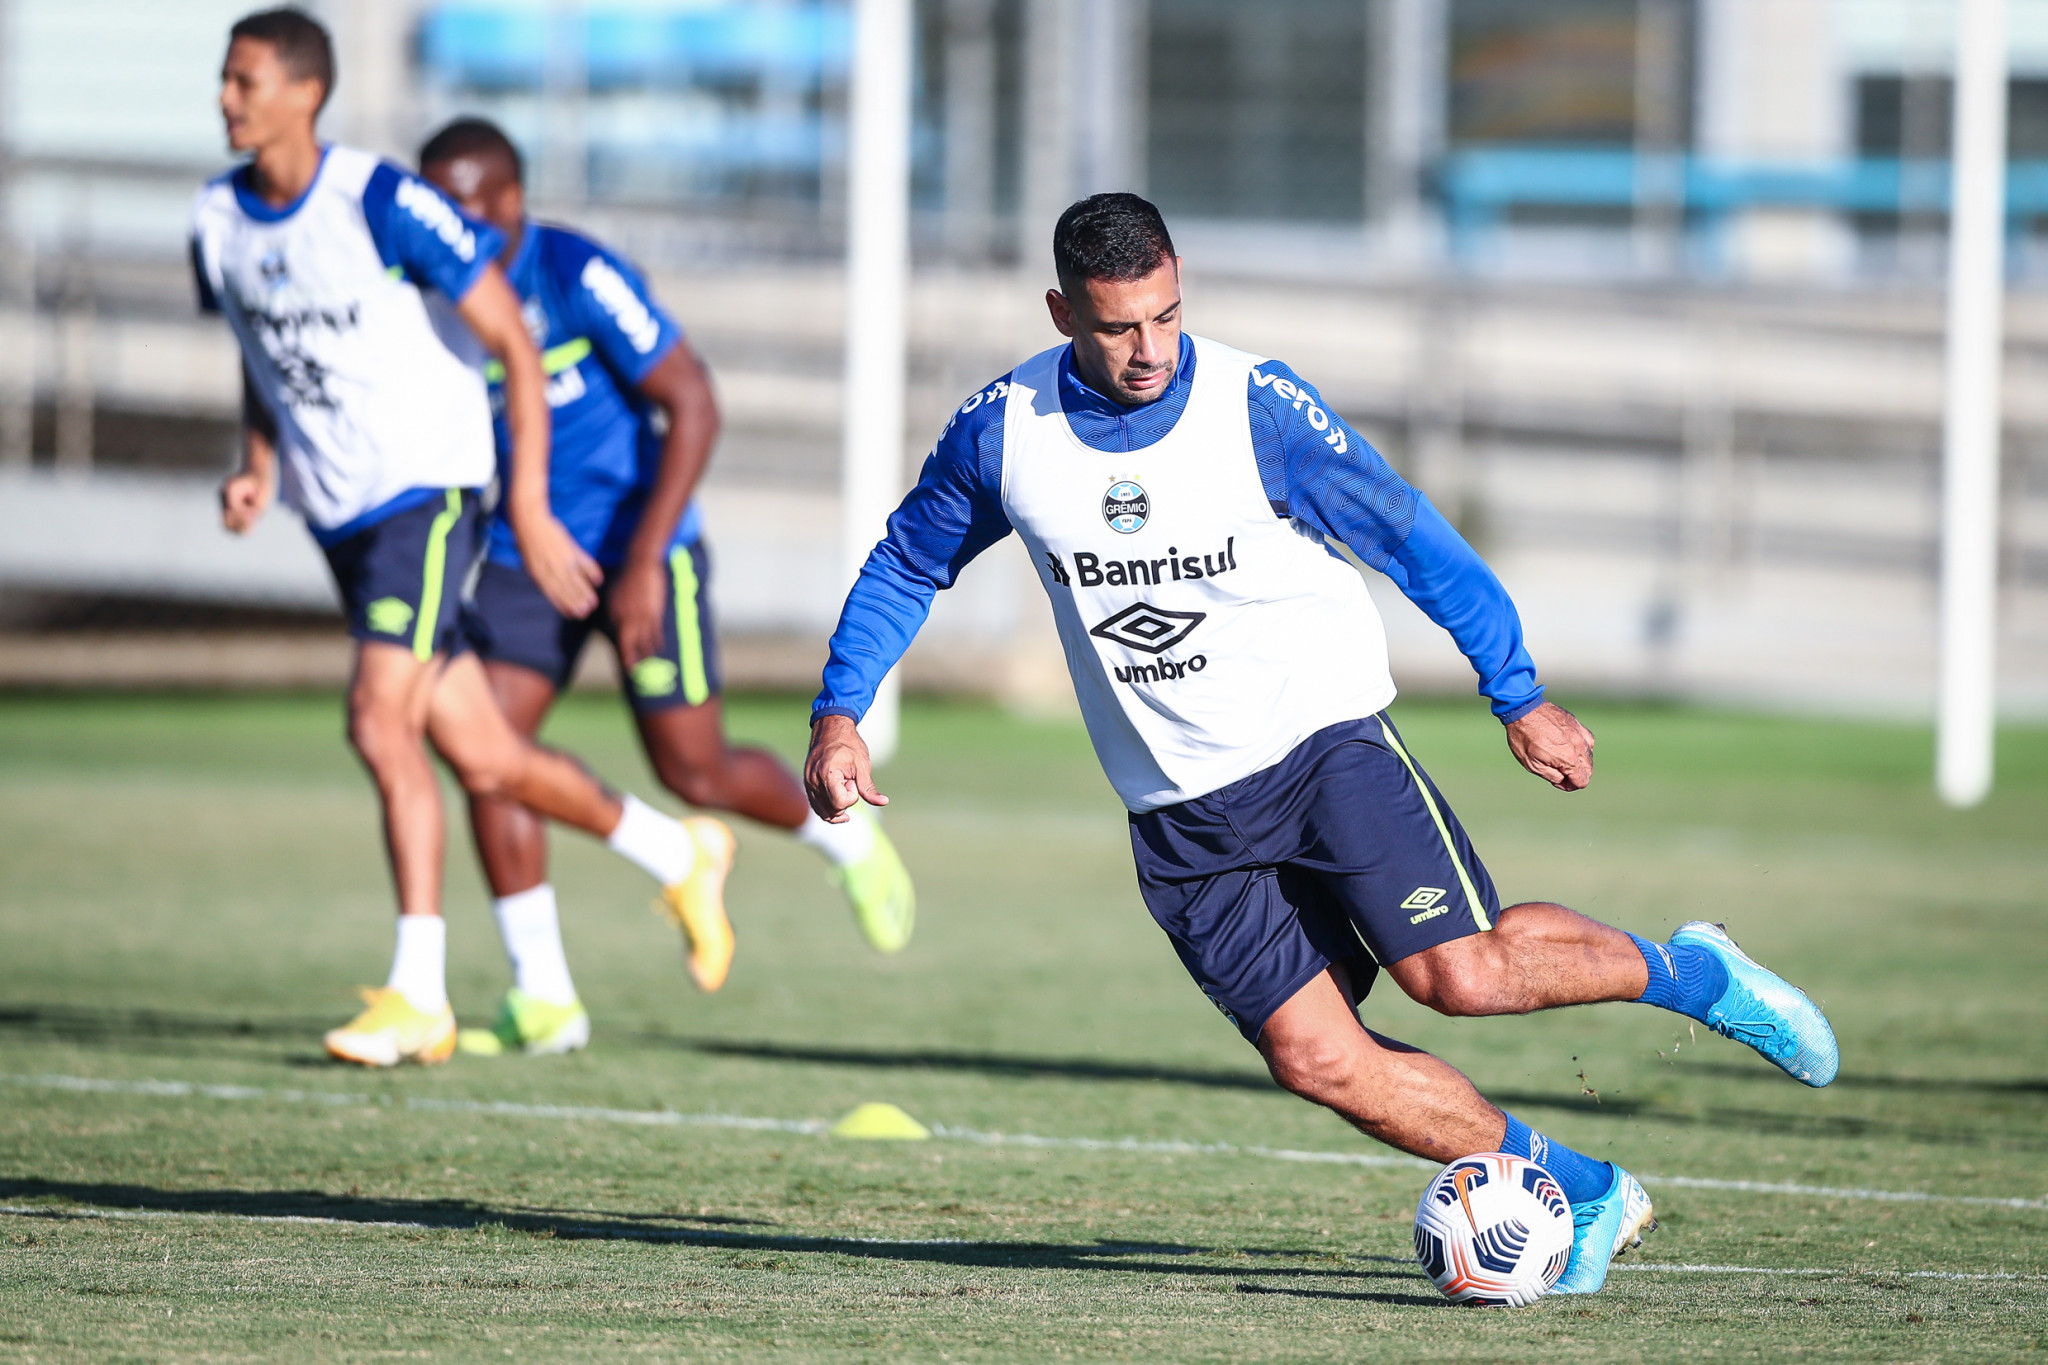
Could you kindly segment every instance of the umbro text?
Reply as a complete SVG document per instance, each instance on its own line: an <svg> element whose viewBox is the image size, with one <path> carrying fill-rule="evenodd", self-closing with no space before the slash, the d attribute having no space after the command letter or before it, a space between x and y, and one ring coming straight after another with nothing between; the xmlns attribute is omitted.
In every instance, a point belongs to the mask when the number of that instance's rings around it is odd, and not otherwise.
<svg viewBox="0 0 2048 1365"><path fill-rule="evenodd" d="M1162 659L1155 663L1114 668L1114 675L1117 681L1126 683L1176 681L1186 677L1189 673L1200 673L1207 667L1208 661L1205 655L1198 654L1183 662Z"/></svg>

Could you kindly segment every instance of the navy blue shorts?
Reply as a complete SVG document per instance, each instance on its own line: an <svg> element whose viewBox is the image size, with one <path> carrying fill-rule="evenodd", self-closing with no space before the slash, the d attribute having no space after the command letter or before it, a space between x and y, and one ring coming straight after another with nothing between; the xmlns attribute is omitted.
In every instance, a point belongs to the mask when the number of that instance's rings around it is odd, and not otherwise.
<svg viewBox="0 0 2048 1365"><path fill-rule="evenodd" d="M480 497L474 490L451 490L391 515L324 549L346 613L350 635L358 640L402 645L424 661L435 655L460 652L464 642L461 620L464 590L483 543L484 522Z"/></svg>
<svg viewBox="0 0 2048 1365"><path fill-rule="evenodd" d="M1196 982L1248 1041L1255 1041L1273 1013L1320 972L1339 962L1349 969L1354 1006L1370 988L1379 966L1491 927L1499 912L1498 893L1456 818L1384 714L1330 726L1310 736L1280 762L1203 797L1129 818L1143 898Z"/></svg>
<svg viewBox="0 0 2048 1365"><path fill-rule="evenodd" d="M567 686L592 631L600 631L618 648L617 628L602 597L598 609L580 621L557 612L525 570L487 560L479 576L466 629L481 659L521 666L543 675L558 692ZM711 562L701 541L670 551L668 592L661 649L625 670L626 695L636 713L650 713L704 702L720 692L717 643L707 591Z"/></svg>

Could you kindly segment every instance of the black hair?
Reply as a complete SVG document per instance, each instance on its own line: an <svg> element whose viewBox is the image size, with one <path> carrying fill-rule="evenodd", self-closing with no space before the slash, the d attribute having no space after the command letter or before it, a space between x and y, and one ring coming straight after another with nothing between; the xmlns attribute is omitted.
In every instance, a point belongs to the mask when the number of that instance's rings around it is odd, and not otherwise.
<svg viewBox="0 0 2048 1365"><path fill-rule="evenodd" d="M524 163L518 148L497 124L483 118L468 116L453 120L434 133L420 148L418 162L420 168L469 156L502 156L508 163L515 181L523 185Z"/></svg>
<svg viewBox="0 0 2048 1365"><path fill-rule="evenodd" d="M327 28L298 8L282 7L249 14L235 23L230 32L230 44L244 38L269 44L293 80L316 80L322 85L322 108L336 85L336 74L333 47Z"/></svg>
<svg viewBox="0 0 2048 1365"><path fill-rule="evenodd" d="M1076 287L1088 280L1131 281L1145 277L1176 257L1173 242L1158 208L1140 196L1125 192L1095 194L1068 207L1058 220L1053 237L1054 262L1062 291L1072 295Z"/></svg>

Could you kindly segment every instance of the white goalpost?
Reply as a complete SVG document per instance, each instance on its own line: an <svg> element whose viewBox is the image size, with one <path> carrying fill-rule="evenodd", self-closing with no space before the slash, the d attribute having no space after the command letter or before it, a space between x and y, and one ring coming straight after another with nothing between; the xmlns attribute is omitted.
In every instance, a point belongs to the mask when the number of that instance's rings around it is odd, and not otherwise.
<svg viewBox="0 0 2048 1365"><path fill-rule="evenodd" d="M1999 516L2007 73L2006 0L1960 0L1956 42L1941 531L1936 787L1942 801L1962 808L1980 803L1992 788L1995 717L1995 659Z"/></svg>
<svg viewBox="0 0 2048 1365"><path fill-rule="evenodd" d="M912 0L856 0L848 143L848 198L843 430L841 476L841 538L844 581L851 585L900 494L905 418L912 60ZM886 762L898 746L900 681L892 670L859 728L876 763Z"/></svg>

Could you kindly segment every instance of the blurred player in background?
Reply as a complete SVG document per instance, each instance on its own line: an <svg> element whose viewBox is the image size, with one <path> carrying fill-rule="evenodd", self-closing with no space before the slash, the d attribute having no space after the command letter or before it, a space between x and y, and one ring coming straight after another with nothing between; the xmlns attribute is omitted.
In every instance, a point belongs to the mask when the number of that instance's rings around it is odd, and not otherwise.
<svg viewBox="0 0 2048 1365"><path fill-rule="evenodd" d="M329 562L357 649L348 698L348 737L377 784L400 913L392 973L360 1016L324 1039L333 1057L369 1065L445 1061L457 1044L445 986L445 929L440 912L444 830L438 785L423 739L429 736L470 793L511 799L596 835L653 876L685 922L723 926L722 887L732 848L730 832L708 819L681 824L631 797L617 798L570 758L536 747L505 722L477 659L459 650L458 609L484 534L480 492L494 471L489 405L477 342L502 365L512 449L504 512L536 577L567 616L590 612L601 573L547 509L548 419L541 359L521 319L519 301L493 260L502 242L493 228L463 218L436 189L369 154L317 141L314 122L335 81L328 33L305 14L286 8L249 15L232 28L219 99L230 147L250 159L199 192L191 247L202 308L224 313L241 347L245 385L244 465L222 487L224 525L246 533L279 491L304 517Z"/></svg>
<svg viewBox="0 0 2048 1365"><path fill-rule="evenodd" d="M810 810L795 774L765 749L728 745L723 731L717 643L707 591L711 572L695 495L719 431L717 406L704 365L631 266L587 236L527 217L521 155L498 127L481 119L460 119L437 132L421 150L420 172L465 210L503 234L499 258L546 371L553 440L548 492L553 514L602 572L602 600L587 616L561 610L523 558L521 538L503 506L489 523L487 557L477 582L470 629L498 703L523 735L537 732L595 629L613 645L645 753L663 784L692 806L739 813L796 835L830 860L868 944L881 952L898 952L912 936L914 887L893 847L872 818L830 825ZM543 824L528 808L496 795L472 796L472 823L515 978L494 1030L464 1033L465 1048L551 1050L555 1029L581 1014L561 945ZM508 479L517 447L510 402L499 401L498 454ZM692 961L701 987L715 991L723 980L724 963Z"/></svg>
<svg viewBox="0 0 2048 1365"><path fill-rule="evenodd" d="M1501 1150L1547 1167L1574 1208L1575 1243L1558 1292L1596 1292L1612 1260L1653 1226L1650 1198L1629 1173L1549 1140L1491 1104L1449 1064L1363 1028L1355 1011L1383 967L1412 999L1448 1015L1512 1014L1594 1001L1641 1001L1682 1013L1748 1045L1809 1086L1833 1080L1839 1056L1828 1022L1802 993L1745 957L1718 926L1695 922L1656 944L1546 902L1505 908L1463 829L1384 713L1395 696L1383 628L1353 558L1382 571L1455 640L1476 671L1518 762L1564 791L1591 780L1593 736L1539 687L1514 605L1497 578L1441 515L1284 364L1182 334L1180 263L1158 210L1133 194L1104 194L1070 206L1055 229L1052 322L1072 343L1041 353L973 397L955 414L852 589L833 639L805 777L815 809L832 820L861 800L880 804L856 724L942 590L973 557L1014 530L1025 539L1056 618L1080 705L1101 764L1127 807L1141 893L1193 978L1291 1091L1334 1110L1380 1141L1436 1161Z"/></svg>

